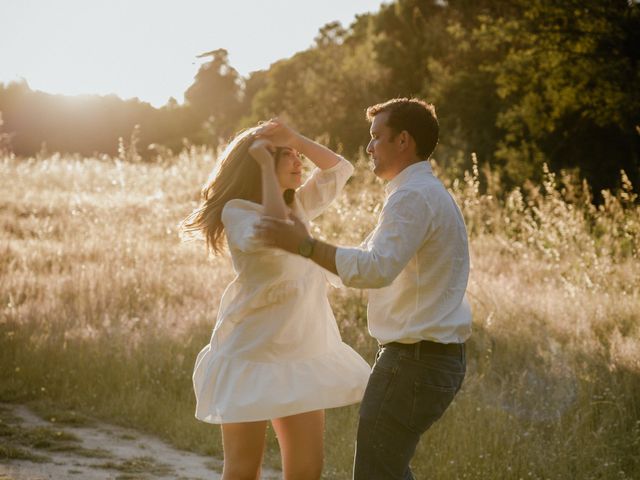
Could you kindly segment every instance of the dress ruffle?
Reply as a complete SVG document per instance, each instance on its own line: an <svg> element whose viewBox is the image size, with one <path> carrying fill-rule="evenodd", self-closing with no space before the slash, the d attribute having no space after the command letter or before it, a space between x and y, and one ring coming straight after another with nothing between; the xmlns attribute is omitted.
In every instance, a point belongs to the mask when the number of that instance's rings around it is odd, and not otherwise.
<svg viewBox="0 0 640 480"><path fill-rule="evenodd" d="M348 345L341 343L335 349L316 357L278 363L256 362L233 356L224 358L209 345L202 349L197 358L193 378L193 382L197 401L196 418L209 423L227 423L266 420L321 409L338 407L360 402L370 371L369 365Z"/></svg>

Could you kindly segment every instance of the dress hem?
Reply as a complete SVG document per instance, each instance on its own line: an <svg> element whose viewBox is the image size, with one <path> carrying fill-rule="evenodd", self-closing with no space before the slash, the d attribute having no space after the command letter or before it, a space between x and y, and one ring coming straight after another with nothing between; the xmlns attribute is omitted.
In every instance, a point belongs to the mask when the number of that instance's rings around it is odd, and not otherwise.
<svg viewBox="0 0 640 480"><path fill-rule="evenodd" d="M196 413L195 418L200 421L211 424L245 423L247 422L267 421L314 411L345 407L350 405L354 405L360 403L361 399L357 400L346 400L335 404L333 403L329 405L318 405L316 408L307 406L297 409L290 410L285 406L282 407L281 411L275 411L273 415L265 416L256 416L248 417L244 416L225 418L208 414L210 415L199 415Z"/></svg>

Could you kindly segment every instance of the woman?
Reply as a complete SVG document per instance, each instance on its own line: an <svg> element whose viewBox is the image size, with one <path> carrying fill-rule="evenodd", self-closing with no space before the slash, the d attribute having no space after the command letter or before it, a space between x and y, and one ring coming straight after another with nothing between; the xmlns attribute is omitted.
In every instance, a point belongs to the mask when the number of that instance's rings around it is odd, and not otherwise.
<svg viewBox="0 0 640 480"><path fill-rule="evenodd" d="M225 232L236 276L223 294L210 344L203 348L197 358L193 378L197 400L196 417L206 422L221 424L224 454L223 479L259 478L267 424L270 419L278 437L285 479L320 479L323 457L324 410L361 401L370 370L368 364L341 339L326 294L326 273L307 258L262 246L254 237L253 226L265 215L286 220L291 212L306 223L321 214L341 190L353 171L351 164L324 147L296 133L275 119L264 125L247 130L236 137L222 154L219 169L203 188L204 202L184 222L183 231L203 233L212 252L220 253ZM302 186L300 151L318 167Z"/></svg>

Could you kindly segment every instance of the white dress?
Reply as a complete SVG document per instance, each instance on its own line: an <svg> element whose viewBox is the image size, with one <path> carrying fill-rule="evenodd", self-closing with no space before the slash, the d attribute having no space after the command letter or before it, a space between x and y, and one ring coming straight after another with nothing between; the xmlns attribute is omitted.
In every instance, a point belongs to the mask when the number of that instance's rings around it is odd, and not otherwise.
<svg viewBox="0 0 640 480"><path fill-rule="evenodd" d="M193 383L197 401L196 418L209 423L227 423L266 420L314 410L343 406L359 402L362 398L371 368L352 348L342 342L335 318L327 298L327 272L308 259L279 250L262 246L253 237L253 227L260 219L263 206L245 200L233 199L224 206L222 216L234 269L237 275L222 295L215 327L209 344L198 353L193 376ZM291 210L306 223L322 212L340 192L353 170L350 163L342 158L339 164L327 170L316 169L306 183L297 191Z"/></svg>

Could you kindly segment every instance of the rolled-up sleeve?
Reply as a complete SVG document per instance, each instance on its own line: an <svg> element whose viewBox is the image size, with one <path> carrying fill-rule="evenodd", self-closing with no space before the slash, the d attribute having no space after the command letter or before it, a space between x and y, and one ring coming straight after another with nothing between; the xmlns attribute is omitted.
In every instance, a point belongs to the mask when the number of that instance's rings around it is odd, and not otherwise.
<svg viewBox="0 0 640 480"><path fill-rule="evenodd" d="M347 181L353 173L354 169L353 165L341 156L339 161L336 165L324 170L315 168L308 180L300 188L297 192L298 198L309 220L312 220L324 211L343 189Z"/></svg>
<svg viewBox="0 0 640 480"><path fill-rule="evenodd" d="M363 246L359 248L339 247L336 252L336 265L338 274L346 286L358 288L381 288L391 284L426 240L431 223L432 213L425 199L420 193L413 191L397 191L389 198L382 210L377 226Z"/></svg>

